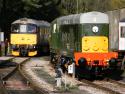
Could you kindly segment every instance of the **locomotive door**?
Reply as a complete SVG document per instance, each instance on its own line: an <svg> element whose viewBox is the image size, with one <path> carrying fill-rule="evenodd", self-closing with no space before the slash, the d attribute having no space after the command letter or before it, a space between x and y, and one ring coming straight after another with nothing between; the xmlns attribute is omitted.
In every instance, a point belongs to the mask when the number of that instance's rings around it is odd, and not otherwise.
<svg viewBox="0 0 125 94"><path fill-rule="evenodd" d="M125 50L125 23L119 23L119 50Z"/></svg>

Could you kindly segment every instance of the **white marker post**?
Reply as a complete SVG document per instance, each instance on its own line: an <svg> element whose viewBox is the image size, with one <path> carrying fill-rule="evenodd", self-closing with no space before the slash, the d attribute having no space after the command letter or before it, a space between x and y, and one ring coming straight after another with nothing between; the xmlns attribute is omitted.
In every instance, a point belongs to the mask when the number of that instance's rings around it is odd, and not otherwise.
<svg viewBox="0 0 125 94"><path fill-rule="evenodd" d="M68 66L68 73L73 75L73 78L75 78L75 64L73 62L72 64Z"/></svg>

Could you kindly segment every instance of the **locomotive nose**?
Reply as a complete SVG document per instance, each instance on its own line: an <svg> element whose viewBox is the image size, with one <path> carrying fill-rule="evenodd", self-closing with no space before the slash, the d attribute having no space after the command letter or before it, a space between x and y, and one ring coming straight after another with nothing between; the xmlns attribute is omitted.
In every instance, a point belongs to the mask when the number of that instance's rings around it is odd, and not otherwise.
<svg viewBox="0 0 125 94"><path fill-rule="evenodd" d="M93 52L91 53L100 52L104 52L102 53L107 52L108 52L108 38L103 36L95 36L97 37L93 36L95 37L91 36L87 36L89 37L83 37L82 40L82 52L89 52L87 53Z"/></svg>
<svg viewBox="0 0 125 94"><path fill-rule="evenodd" d="M94 51L98 51L99 49L99 48L97 44L98 43L94 43L93 49Z"/></svg>

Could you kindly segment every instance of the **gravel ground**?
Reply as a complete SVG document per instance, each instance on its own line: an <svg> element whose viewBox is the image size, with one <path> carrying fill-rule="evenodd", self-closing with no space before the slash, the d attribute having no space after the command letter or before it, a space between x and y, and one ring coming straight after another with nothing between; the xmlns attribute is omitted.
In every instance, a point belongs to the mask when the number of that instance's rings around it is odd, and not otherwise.
<svg viewBox="0 0 125 94"><path fill-rule="evenodd" d="M13 62L15 62L19 64L26 59L28 58L26 57L21 58L23 57L15 57L17 58L13 59Z"/></svg>
<svg viewBox="0 0 125 94"><path fill-rule="evenodd" d="M120 81L124 82L125 84L125 71L122 75L122 79Z"/></svg>
<svg viewBox="0 0 125 94"><path fill-rule="evenodd" d="M123 87L115 83L113 83L105 81L95 81L93 82L101 86L111 89L111 90L119 92L121 94L125 94L125 87Z"/></svg>
<svg viewBox="0 0 125 94"><path fill-rule="evenodd" d="M52 67L49 61L48 57L44 57L40 58L36 57L38 58L32 58L25 66L25 70L26 68L25 72L29 75L30 78L31 76L32 81L36 83L34 84L38 84L36 85L43 88L45 88L49 91L53 91L56 90L55 75L56 77L55 71ZM70 92L54 93L51 92L50 94L109 94L106 92L101 90L96 88L97 87L93 87L84 83L82 83L76 80L77 79L71 79L73 78L66 75L63 75L62 80L64 84L66 78L67 87L71 89L69 90Z"/></svg>

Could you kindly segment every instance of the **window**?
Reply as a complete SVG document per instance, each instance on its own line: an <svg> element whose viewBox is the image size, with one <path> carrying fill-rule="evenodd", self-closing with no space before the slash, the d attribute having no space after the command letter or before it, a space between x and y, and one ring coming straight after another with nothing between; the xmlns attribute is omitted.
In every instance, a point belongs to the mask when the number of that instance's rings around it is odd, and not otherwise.
<svg viewBox="0 0 125 94"><path fill-rule="evenodd" d="M31 24L27 26L27 31L30 32L36 32L36 26Z"/></svg>
<svg viewBox="0 0 125 94"><path fill-rule="evenodd" d="M55 23L53 26L53 33L56 33L56 29L57 25Z"/></svg>
<svg viewBox="0 0 125 94"><path fill-rule="evenodd" d="M121 27L121 37L124 38L125 38L125 27Z"/></svg>
<svg viewBox="0 0 125 94"><path fill-rule="evenodd" d="M19 25L15 24L13 25L12 26L11 31L13 32L17 32L18 34L19 30Z"/></svg>
<svg viewBox="0 0 125 94"><path fill-rule="evenodd" d="M12 32L19 33L19 32L22 33L35 33L37 28L36 25L32 24L13 24L12 27Z"/></svg>

